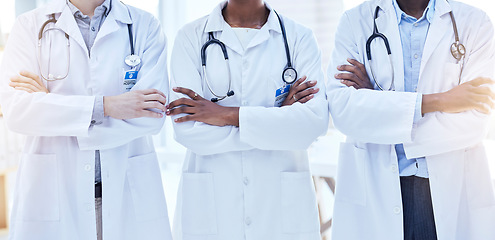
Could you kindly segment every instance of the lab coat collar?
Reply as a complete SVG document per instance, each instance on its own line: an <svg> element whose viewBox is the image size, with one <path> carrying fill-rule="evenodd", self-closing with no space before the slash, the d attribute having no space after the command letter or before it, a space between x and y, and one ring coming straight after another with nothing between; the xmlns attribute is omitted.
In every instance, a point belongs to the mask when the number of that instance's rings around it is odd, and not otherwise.
<svg viewBox="0 0 495 240"><path fill-rule="evenodd" d="M222 31L229 26L224 19L222 14L222 10L226 5L228 1L224 1L216 6L216 8L209 14L204 31L206 33L213 32ZM281 33L281 29L276 15L273 8L269 4L265 2L265 5L270 11L267 21L263 27L268 29L276 32Z"/></svg>
<svg viewBox="0 0 495 240"><path fill-rule="evenodd" d="M434 17L432 18L435 18L435 16L443 16L443 15L452 11L451 7L447 0L436 0L435 3L434 13ZM394 10L393 1L397 1L395 0L378 0L378 5L380 9L386 12L389 10Z"/></svg>

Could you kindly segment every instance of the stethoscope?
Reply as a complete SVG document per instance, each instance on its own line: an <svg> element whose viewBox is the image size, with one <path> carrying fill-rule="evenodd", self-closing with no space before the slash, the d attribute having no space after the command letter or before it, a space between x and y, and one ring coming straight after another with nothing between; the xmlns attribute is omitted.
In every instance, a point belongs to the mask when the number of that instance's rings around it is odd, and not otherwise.
<svg viewBox="0 0 495 240"><path fill-rule="evenodd" d="M214 37L213 32L208 32L209 40L202 46L201 51L202 76L203 80L206 84L209 90L214 96L211 100L213 102L217 102L222 100L235 94L233 90L231 89L232 85L232 79L230 70L229 59L226 46L223 42L219 40ZM213 44L218 45L221 49L228 71L229 78L228 83L228 89L226 95L221 95L214 92L211 86L207 77L206 70L206 64L207 58L206 51L208 47ZM293 67L287 39L285 27L281 18L275 10L274 12L278 18L280 25L283 37L287 60L287 64L284 69L282 73L282 80L287 84L292 84L297 78L297 71ZM205 26L206 29L206 23Z"/></svg>
<svg viewBox="0 0 495 240"><path fill-rule="evenodd" d="M38 65L40 74L43 79L47 81L52 81L63 80L68 76L70 67L70 44L69 35L59 28L54 27L45 29L48 24L51 23L55 24L57 21L55 17L55 14L51 14L49 19L43 23L40 29L38 36ZM65 73L60 75L54 75L48 72L48 76L44 75L42 69L43 69L42 64L41 58L42 40L44 35L50 31L58 31L62 32L65 36L67 42L66 46L67 50L67 67ZM130 55L126 56L124 61L127 65L133 69L137 67L142 62L141 57L135 54L132 30L132 24L127 24L128 30L129 39L130 47L131 52Z"/></svg>
<svg viewBox="0 0 495 240"><path fill-rule="evenodd" d="M378 13L380 8L378 5L375 10L374 18L373 33L368 39L366 43L366 51L368 63L370 67L371 73L373 80L378 88L382 91L385 89L377 82L373 68L371 62L372 59L371 54L371 45L372 41L378 38L382 39L385 45L389 59L390 64L392 71L392 79L390 87L389 86L388 91L395 91L394 82L394 74L393 61L391 55L391 50L389 42L386 36L378 31L376 24L376 20L378 17ZM453 57L458 61L464 58L466 51L464 45L460 43L459 36L456 23L454 16L452 12L449 13L451 18L454 31L455 38L455 42L451 44L450 50ZM461 75L462 73L462 65L461 67ZM460 77L459 79L459 85L460 83Z"/></svg>

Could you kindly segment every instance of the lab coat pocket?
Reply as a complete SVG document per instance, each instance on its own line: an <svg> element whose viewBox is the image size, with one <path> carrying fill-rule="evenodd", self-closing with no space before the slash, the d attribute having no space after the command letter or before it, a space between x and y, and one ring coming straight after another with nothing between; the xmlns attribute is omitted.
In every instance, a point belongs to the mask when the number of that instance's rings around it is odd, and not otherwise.
<svg viewBox="0 0 495 240"><path fill-rule="evenodd" d="M182 221L181 223L184 234L198 235L217 234L217 227L216 210L214 188L214 181L212 173L183 173L182 180L182 197L183 201L182 210Z"/></svg>
<svg viewBox="0 0 495 240"><path fill-rule="evenodd" d="M281 218L283 230L284 233L301 233L319 231L319 224L317 204L311 174L308 172L281 172L281 202L282 214Z"/></svg>
<svg viewBox="0 0 495 240"><path fill-rule="evenodd" d="M133 202L134 203L135 213L137 221L145 221L158 219L167 217L167 211L158 161L155 152L137 156L128 159L127 177Z"/></svg>
<svg viewBox="0 0 495 240"><path fill-rule="evenodd" d="M20 164L19 170L20 176L21 176L17 185L19 189L17 202L19 200L18 211L19 220L26 221L59 221L60 215L59 191L58 180L58 168L56 155L52 154L23 154Z"/></svg>
<svg viewBox="0 0 495 240"><path fill-rule="evenodd" d="M335 201L344 202L348 204L354 204L364 206L366 205L366 172L367 150L355 147L353 143L341 143L338 166L338 171L336 185Z"/></svg>
<svg viewBox="0 0 495 240"><path fill-rule="evenodd" d="M458 85L459 85L460 76L461 70L460 64L453 63L447 62L444 66L443 74L442 79L445 81L438 81L436 82L441 83L448 84L447 88L443 88L440 90L446 91L451 89Z"/></svg>

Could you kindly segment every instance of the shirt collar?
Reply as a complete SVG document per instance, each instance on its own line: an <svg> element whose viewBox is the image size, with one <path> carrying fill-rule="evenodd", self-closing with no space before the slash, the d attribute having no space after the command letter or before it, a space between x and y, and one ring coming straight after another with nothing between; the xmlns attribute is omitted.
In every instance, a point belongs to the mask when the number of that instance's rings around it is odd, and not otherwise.
<svg viewBox="0 0 495 240"><path fill-rule="evenodd" d="M111 8L111 4L112 0L105 0L102 4L95 9L95 16L99 16L101 12L101 15L105 15L106 18L110 12ZM83 14L79 9L68 0L66 0L67 4L71 11L74 16L76 17L85 18L89 16Z"/></svg>
<svg viewBox="0 0 495 240"><path fill-rule="evenodd" d="M430 24L432 21L434 16L435 8L435 4L436 0L430 0L422 16L418 21L420 21L425 18ZM395 11L397 19L397 23L400 24L404 16L405 17L411 17L401 10L397 2L397 0L393 0L393 4Z"/></svg>
<svg viewBox="0 0 495 240"><path fill-rule="evenodd" d="M223 31L225 24L227 24L224 19L222 14L222 10L226 5L228 1L224 1L217 5L217 7L209 14L204 31L205 33L219 31ZM265 2L265 5L270 11L267 21L262 28L268 28L268 30L272 30L281 33L280 23L273 9L269 4Z"/></svg>

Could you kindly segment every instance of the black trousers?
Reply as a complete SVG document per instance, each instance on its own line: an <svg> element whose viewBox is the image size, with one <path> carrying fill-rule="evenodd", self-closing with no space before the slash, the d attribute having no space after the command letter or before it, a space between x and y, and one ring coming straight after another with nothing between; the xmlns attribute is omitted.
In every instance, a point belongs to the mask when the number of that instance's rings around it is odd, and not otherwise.
<svg viewBox="0 0 495 240"><path fill-rule="evenodd" d="M412 176L408 177L400 177L401 188L403 207L404 229L404 240L437 240L436 230L433 212L430 189L429 179Z"/></svg>

